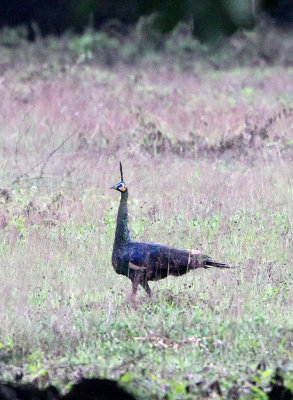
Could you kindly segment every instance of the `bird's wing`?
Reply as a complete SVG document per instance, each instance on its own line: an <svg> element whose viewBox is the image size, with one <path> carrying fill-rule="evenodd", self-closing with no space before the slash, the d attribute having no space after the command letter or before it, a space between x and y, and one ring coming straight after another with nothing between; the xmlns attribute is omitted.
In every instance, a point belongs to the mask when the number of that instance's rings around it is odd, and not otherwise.
<svg viewBox="0 0 293 400"><path fill-rule="evenodd" d="M157 249L157 246L161 246L154 243L136 242L128 242L123 248L121 252L121 258L125 261L134 265L138 267L144 267L150 254Z"/></svg>
<svg viewBox="0 0 293 400"><path fill-rule="evenodd" d="M209 257L202 254L195 254L187 250L181 250L171 247L155 243L145 242L129 242L123 247L121 255L124 261L126 261L136 266L141 267L165 269L171 271L174 267L177 271L178 268L196 268L204 266Z"/></svg>

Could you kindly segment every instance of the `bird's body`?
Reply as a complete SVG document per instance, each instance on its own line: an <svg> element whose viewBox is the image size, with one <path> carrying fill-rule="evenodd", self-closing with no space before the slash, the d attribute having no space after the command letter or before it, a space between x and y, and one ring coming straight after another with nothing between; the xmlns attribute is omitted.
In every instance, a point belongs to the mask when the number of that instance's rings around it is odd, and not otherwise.
<svg viewBox="0 0 293 400"><path fill-rule="evenodd" d="M128 194L128 190L123 180L122 167L120 162L121 182L111 188L121 191L121 198L117 218L117 222L112 257L112 265L117 273L128 277L132 282L132 297L135 297L139 284L145 289L149 296L151 296L151 290L147 281L156 281L165 278L170 275L179 276L186 274L190 270L200 268L207 268L211 267L224 268L234 268L233 266L213 261L209 256L190 250L181 250L168 246L156 243L148 242L137 242L131 241L128 225L128 210L127 206Z"/></svg>

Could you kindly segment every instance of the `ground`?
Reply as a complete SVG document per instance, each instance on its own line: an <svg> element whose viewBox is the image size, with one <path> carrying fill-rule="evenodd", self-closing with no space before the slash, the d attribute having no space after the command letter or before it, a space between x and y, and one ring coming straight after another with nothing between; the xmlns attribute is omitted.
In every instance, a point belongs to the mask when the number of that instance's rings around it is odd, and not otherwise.
<svg viewBox="0 0 293 400"><path fill-rule="evenodd" d="M275 65L217 68L207 62L194 60L183 68L178 61L145 58L133 65L122 63L112 66L86 60L53 58L54 48L38 55L40 43L17 50L2 48L3 61L0 79L1 200L0 283L0 377L9 381L21 373L24 381L35 381L42 387L50 382L65 391L79 376L115 378L139 399L185 399L196 394L200 398L213 391L213 398L220 398L219 390L208 387L217 380L224 398L235 389L244 397L264 399L266 395L261 388L266 387L276 368L281 366L287 387L293 388L293 284L292 260L293 182L293 69L289 66ZM125 181L129 189L130 230L133 239L158 242L180 248L199 250L216 260L240 266L235 270L199 270L182 277L151 283L156 298L150 301L140 289L135 307L129 302L130 280L115 273L111 265L111 256L119 194L109 189L120 180L119 160L123 163Z"/></svg>

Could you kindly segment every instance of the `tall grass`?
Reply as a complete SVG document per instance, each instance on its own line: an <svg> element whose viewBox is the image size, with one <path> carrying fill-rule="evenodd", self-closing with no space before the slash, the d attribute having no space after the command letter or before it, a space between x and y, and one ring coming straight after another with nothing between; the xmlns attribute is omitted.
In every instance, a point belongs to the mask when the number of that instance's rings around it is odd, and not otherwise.
<svg viewBox="0 0 293 400"><path fill-rule="evenodd" d="M7 71L2 77L0 91L1 187L10 191L9 198L2 189L1 203L0 284L0 353L2 378L11 379L16 368L23 369L26 381L36 378L43 384L49 380L62 386L78 375L116 377L141 398L186 398L187 388L195 395L199 390L196 381L220 379L225 394L236 380L244 394L249 392L248 376L260 361L265 361L269 371L279 364L292 364L293 287L292 282L292 194L292 116L279 117L270 127L266 141L236 157L232 150L207 155L199 151L192 156L176 155L167 149L148 152L143 144L153 138L149 133L160 131L174 143L190 139L190 133L203 138L211 148L225 138L233 138L248 126L261 126L278 111L292 106L292 71L288 69L245 69L226 72L213 71L185 72L162 66L160 70L120 67L110 71L100 67L67 65L63 72L43 74L49 67L32 62L29 69ZM130 282L124 277L116 275L111 265L111 254L119 196L108 189L119 180L118 160L123 161L125 180L129 187L130 228L134 239L159 242L181 248L198 249L217 260L242 266L236 271L198 270L180 278L170 278L152 284L156 299L150 302L143 292L139 292L136 310L129 303ZM72 134L70 138L52 157L47 156Z"/></svg>

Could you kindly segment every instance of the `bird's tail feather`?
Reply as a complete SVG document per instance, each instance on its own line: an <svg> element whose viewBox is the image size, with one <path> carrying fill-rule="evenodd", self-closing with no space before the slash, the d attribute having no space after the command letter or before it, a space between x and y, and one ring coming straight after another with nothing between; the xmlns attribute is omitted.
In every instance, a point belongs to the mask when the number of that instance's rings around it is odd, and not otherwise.
<svg viewBox="0 0 293 400"><path fill-rule="evenodd" d="M213 261L214 260L207 260L205 264L208 267L214 267L224 269L234 269L238 267L236 266L227 264Z"/></svg>

